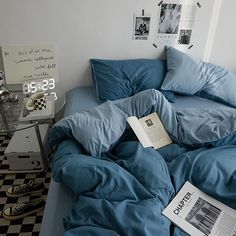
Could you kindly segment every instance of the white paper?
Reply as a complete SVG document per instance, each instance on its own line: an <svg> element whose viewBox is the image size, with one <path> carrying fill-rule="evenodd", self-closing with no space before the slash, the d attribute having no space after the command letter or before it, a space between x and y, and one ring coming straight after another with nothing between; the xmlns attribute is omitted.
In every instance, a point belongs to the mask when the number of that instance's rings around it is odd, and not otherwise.
<svg viewBox="0 0 236 236"><path fill-rule="evenodd" d="M186 182L176 196L162 213L172 221L186 232L191 235L208 236L223 236L221 235L236 236L236 210L233 209L225 205L204 193L195 187L190 183Z"/></svg>
<svg viewBox="0 0 236 236"><path fill-rule="evenodd" d="M7 84L18 84L26 80L33 79L38 79L52 77L58 82L58 68L55 49L55 45L2 45L2 56L4 64L4 72L5 70Z"/></svg>

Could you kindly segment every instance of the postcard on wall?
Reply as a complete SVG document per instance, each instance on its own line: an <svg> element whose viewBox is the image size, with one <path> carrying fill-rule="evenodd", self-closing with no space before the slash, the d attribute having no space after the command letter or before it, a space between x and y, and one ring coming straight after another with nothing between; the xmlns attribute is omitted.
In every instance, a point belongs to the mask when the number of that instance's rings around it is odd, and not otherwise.
<svg viewBox="0 0 236 236"><path fill-rule="evenodd" d="M197 5L194 0L188 1L188 2L181 0L177 1L166 1L162 3L159 7L159 14L156 33L155 42L158 45L165 45L174 46L178 44L189 45L191 41L192 32L196 16L197 10Z"/></svg>
<svg viewBox="0 0 236 236"><path fill-rule="evenodd" d="M135 40L147 40L149 39L150 29L151 16L150 15L146 15L140 16L134 15L134 21L133 38Z"/></svg>

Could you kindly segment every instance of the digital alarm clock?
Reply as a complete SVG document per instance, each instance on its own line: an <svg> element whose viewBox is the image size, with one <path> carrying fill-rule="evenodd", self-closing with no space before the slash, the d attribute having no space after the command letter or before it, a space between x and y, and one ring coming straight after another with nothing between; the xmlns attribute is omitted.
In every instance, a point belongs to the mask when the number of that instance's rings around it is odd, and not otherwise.
<svg viewBox="0 0 236 236"><path fill-rule="evenodd" d="M24 82L22 86L23 92L25 94L30 94L35 93L38 91L44 91L46 96L47 95L53 94L56 101L57 97L55 91L53 91L55 88L55 79L50 77L51 78L43 78L35 80L28 80Z"/></svg>

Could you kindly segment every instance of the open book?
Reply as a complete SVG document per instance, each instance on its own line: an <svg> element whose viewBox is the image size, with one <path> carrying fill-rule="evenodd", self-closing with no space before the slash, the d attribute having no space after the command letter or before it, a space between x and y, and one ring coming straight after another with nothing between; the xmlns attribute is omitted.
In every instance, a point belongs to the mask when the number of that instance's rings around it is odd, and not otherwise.
<svg viewBox="0 0 236 236"><path fill-rule="evenodd" d="M194 236L196 235L201 236L220 236L224 235L231 236L236 236L236 210L233 209L218 201L206 194L202 192L187 181L176 196L167 207L166 207L162 213L187 233Z"/></svg>
<svg viewBox="0 0 236 236"><path fill-rule="evenodd" d="M131 127L141 143L144 147L154 147L154 149L156 149L167 145L171 143L173 143L172 142L161 121L158 116L156 112L155 112L140 119L139 120L136 116L128 117L127 120L130 126Z"/></svg>

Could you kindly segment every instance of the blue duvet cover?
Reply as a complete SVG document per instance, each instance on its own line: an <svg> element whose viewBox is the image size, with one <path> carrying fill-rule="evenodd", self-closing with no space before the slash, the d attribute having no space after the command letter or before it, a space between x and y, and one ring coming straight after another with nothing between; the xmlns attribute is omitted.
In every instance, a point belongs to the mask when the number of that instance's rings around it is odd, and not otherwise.
<svg viewBox="0 0 236 236"><path fill-rule="evenodd" d="M203 191L231 207L236 209L236 114L235 110L224 110L197 108L179 112L175 112L171 104L166 100L162 94L155 90L147 90L132 97L112 102L107 102L86 112L76 113L58 122L52 129L50 135L50 143L57 150L52 161L53 180L66 184L77 196L72 211L64 220L67 236L84 235L158 235L162 236L173 235L186 235L180 229L175 226L161 213L182 186L187 180ZM139 118L152 112L157 112L162 122L174 143L157 150L150 148L143 148L125 121L128 116L135 115Z"/></svg>

